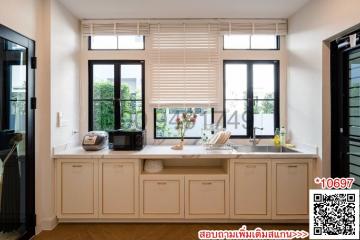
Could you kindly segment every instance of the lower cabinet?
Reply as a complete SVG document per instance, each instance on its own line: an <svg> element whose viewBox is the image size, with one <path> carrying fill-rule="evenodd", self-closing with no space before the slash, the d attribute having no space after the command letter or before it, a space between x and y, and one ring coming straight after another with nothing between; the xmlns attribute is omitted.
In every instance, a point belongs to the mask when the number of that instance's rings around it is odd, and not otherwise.
<svg viewBox="0 0 360 240"><path fill-rule="evenodd" d="M226 160L226 168L182 167L168 168L164 173L152 174L141 172L141 161L137 159L56 159L56 196L57 218L62 219L122 219L131 218L164 219L248 219L291 220L308 219L308 192L312 185L312 171L313 159L238 159Z"/></svg>
<svg viewBox="0 0 360 240"><path fill-rule="evenodd" d="M271 219L271 162L268 160L263 160L251 159L249 160L233 160L231 164L231 175L230 192L231 218L240 219Z"/></svg>
<svg viewBox="0 0 360 240"><path fill-rule="evenodd" d="M141 217L146 218L184 218L184 180L183 176L172 175L170 176L154 175L148 174L150 175L142 175L140 182L140 207Z"/></svg>
<svg viewBox="0 0 360 240"><path fill-rule="evenodd" d="M272 215L272 219L308 219L308 193L311 186L312 178L312 173L309 160L303 159L293 159L284 161L280 159L278 160L273 160L272 165L272 190L273 194Z"/></svg>
<svg viewBox="0 0 360 240"><path fill-rule="evenodd" d="M99 217L104 218L134 218L138 217L138 186L139 164L137 160L100 160L99 171Z"/></svg>
<svg viewBox="0 0 360 240"><path fill-rule="evenodd" d="M228 218L228 210L229 206L228 201L228 176L218 176L185 176L185 218Z"/></svg>
<svg viewBox="0 0 360 240"><path fill-rule="evenodd" d="M97 160L90 160L68 159L66 160L57 161L57 170L56 172L57 178L56 182L57 186L56 200L57 204L57 216L60 218L98 218L98 171Z"/></svg>

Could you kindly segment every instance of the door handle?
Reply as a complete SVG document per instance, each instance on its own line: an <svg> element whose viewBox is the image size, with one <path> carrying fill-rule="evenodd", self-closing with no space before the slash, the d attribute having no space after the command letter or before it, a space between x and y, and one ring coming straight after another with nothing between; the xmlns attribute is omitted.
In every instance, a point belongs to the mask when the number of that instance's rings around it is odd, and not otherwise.
<svg viewBox="0 0 360 240"><path fill-rule="evenodd" d="M212 185L212 182L202 182L202 185Z"/></svg>
<svg viewBox="0 0 360 240"><path fill-rule="evenodd" d="M166 185L168 183L166 182L157 182L158 185Z"/></svg>

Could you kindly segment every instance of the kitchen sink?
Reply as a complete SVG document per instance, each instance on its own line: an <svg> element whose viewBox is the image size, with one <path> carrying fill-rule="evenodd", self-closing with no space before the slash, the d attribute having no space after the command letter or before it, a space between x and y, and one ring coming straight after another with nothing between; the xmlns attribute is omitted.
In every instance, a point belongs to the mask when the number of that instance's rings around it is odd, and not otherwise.
<svg viewBox="0 0 360 240"><path fill-rule="evenodd" d="M253 146L239 145L237 146L233 146L234 150L238 151L239 152L260 152L277 153L297 153L298 151L281 146L277 147L278 146Z"/></svg>

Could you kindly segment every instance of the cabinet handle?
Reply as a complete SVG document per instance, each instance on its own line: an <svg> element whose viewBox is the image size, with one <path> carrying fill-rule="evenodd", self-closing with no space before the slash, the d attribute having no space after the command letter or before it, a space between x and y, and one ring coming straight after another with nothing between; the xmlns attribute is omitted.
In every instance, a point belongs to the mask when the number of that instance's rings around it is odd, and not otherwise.
<svg viewBox="0 0 360 240"><path fill-rule="evenodd" d="M81 168L83 166L81 165L72 165L73 168Z"/></svg>
<svg viewBox="0 0 360 240"><path fill-rule="evenodd" d="M166 182L157 182L158 185L166 185L168 183Z"/></svg>
<svg viewBox="0 0 360 240"><path fill-rule="evenodd" d="M299 166L295 165L289 165L288 168L297 168Z"/></svg>
<svg viewBox="0 0 360 240"><path fill-rule="evenodd" d="M246 165L246 168L256 168L256 165Z"/></svg>
<svg viewBox="0 0 360 240"><path fill-rule="evenodd" d="M118 165L114 165L114 168L123 168L125 166L121 164Z"/></svg>
<svg viewBox="0 0 360 240"><path fill-rule="evenodd" d="M212 182L202 182L203 185L212 185Z"/></svg>

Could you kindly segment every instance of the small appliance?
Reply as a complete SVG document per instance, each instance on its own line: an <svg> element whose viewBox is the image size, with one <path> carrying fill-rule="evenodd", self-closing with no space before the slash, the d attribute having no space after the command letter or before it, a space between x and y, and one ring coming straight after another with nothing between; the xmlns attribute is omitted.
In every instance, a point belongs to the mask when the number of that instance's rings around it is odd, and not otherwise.
<svg viewBox="0 0 360 240"><path fill-rule="evenodd" d="M82 143L82 147L87 151L97 151L105 148L108 144L108 136L107 132L103 131L89 131L84 137Z"/></svg>
<svg viewBox="0 0 360 240"><path fill-rule="evenodd" d="M145 143L145 130L131 129L127 130L119 129L120 130L116 130L108 131L109 135L109 149L129 151L140 150L144 147Z"/></svg>

